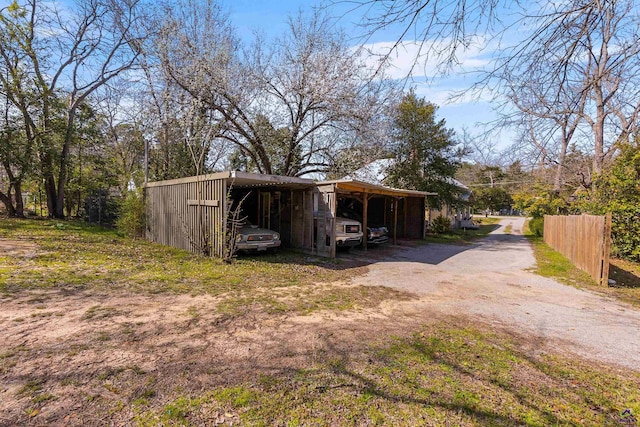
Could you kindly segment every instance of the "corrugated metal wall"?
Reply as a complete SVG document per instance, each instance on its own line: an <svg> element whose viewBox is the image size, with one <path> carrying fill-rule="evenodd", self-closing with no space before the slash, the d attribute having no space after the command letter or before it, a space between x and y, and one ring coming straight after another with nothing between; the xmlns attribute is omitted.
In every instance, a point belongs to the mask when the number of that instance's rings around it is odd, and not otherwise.
<svg viewBox="0 0 640 427"><path fill-rule="evenodd" d="M184 182L173 183L169 182L165 185L161 183L152 183L146 187L147 219L147 238L154 242L178 248L201 253L207 252L212 256L222 257L224 248L224 234L225 230L224 211L226 188L224 179L203 179Z"/></svg>

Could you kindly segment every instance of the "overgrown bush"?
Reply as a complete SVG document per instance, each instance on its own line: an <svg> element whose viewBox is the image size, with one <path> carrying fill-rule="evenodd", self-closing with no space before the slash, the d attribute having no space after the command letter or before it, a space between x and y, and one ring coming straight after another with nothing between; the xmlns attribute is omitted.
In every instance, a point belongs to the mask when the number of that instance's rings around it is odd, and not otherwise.
<svg viewBox="0 0 640 427"><path fill-rule="evenodd" d="M540 184L535 184L531 189L518 193L513 196L515 208L525 213L532 218L543 218L545 214L556 215L563 211L567 211L568 206L566 200L562 197L554 192L551 187Z"/></svg>
<svg viewBox="0 0 640 427"><path fill-rule="evenodd" d="M538 237L542 237L543 236L544 226L544 217L535 217L530 220L528 224L530 230L532 234Z"/></svg>
<svg viewBox="0 0 640 427"><path fill-rule="evenodd" d="M437 216L432 222L431 226L431 230L435 233L440 234L445 233L449 231L451 227L451 221L449 218L442 216Z"/></svg>
<svg viewBox="0 0 640 427"><path fill-rule="evenodd" d="M640 262L640 205L625 205L616 207L612 214L612 240L613 244L612 251L616 256L636 262Z"/></svg>
<svg viewBox="0 0 640 427"><path fill-rule="evenodd" d="M136 191L130 191L122 201L119 215L116 221L116 226L119 231L125 235L132 238L141 238L144 236L145 228L145 208L143 195Z"/></svg>
<svg viewBox="0 0 640 427"><path fill-rule="evenodd" d="M611 212L612 216L612 252L617 256L636 262L640 261L640 146L636 145L621 146L621 151L611 168L595 178L591 191L583 195L578 203L582 211L597 215L601 215Z"/></svg>

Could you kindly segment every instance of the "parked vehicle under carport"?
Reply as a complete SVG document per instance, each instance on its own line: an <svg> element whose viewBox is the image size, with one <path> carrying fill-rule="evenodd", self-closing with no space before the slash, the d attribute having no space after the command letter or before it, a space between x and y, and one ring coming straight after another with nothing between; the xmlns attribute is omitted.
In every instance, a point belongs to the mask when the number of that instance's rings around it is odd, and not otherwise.
<svg viewBox="0 0 640 427"><path fill-rule="evenodd" d="M367 231L367 245L377 245L384 244L389 242L389 232L387 227L383 225L369 224L368 223L366 233ZM361 223L362 223L362 217L357 212L350 210L344 210L339 212L342 217L347 218L353 219Z"/></svg>
<svg viewBox="0 0 640 427"><path fill-rule="evenodd" d="M281 245L280 237L279 233L268 229L260 228L248 222L247 222L237 231L236 244L237 251L253 252L257 252L270 250L274 250Z"/></svg>
<svg viewBox="0 0 640 427"><path fill-rule="evenodd" d="M348 248L360 245L362 242L363 237L362 226L360 222L352 219L340 217L336 217L335 221L336 241L337 247L348 247Z"/></svg>

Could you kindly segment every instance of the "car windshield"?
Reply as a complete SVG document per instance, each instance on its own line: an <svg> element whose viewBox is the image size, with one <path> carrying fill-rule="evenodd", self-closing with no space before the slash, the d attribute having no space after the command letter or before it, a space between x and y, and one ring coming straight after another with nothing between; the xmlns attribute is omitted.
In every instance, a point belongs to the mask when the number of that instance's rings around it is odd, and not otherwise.
<svg viewBox="0 0 640 427"><path fill-rule="evenodd" d="M248 219L245 219L240 222L240 227L243 228L258 228L257 226L251 223Z"/></svg>

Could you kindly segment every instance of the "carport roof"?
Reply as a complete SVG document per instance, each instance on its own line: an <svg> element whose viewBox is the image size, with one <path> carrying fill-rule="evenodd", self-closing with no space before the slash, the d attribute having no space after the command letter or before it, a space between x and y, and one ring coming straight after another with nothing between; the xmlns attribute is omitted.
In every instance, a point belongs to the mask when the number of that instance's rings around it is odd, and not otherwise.
<svg viewBox="0 0 640 427"><path fill-rule="evenodd" d="M424 197L437 195L437 193L412 190L398 189L370 183L362 181L350 179L342 179L336 180L318 182L317 186L330 185L335 185L338 191L353 193L363 193L385 195L395 197Z"/></svg>
<svg viewBox="0 0 640 427"><path fill-rule="evenodd" d="M200 181L207 181L223 179L228 181L232 186L237 187L280 186L290 188L304 188L314 186L315 182L311 179L274 175L250 173L239 171L226 171L224 172L161 181L150 182L145 185L149 187L166 186L171 185L189 183Z"/></svg>

